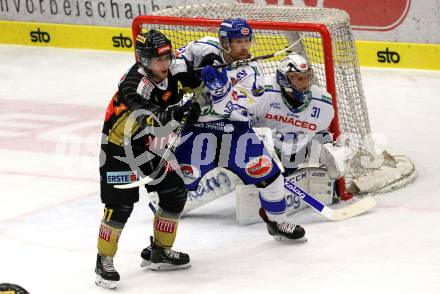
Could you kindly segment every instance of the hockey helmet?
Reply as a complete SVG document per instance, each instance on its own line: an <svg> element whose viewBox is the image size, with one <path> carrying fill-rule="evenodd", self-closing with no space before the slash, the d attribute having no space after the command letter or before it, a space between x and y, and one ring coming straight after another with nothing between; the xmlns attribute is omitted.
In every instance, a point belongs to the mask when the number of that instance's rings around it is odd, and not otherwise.
<svg viewBox="0 0 440 294"><path fill-rule="evenodd" d="M239 18L231 18L229 19L225 19L221 24L219 28L219 36L220 44L226 38L230 42L232 38L243 38L248 37L251 42L252 38L252 29L249 25L246 20Z"/></svg>
<svg viewBox="0 0 440 294"><path fill-rule="evenodd" d="M138 61L142 63L143 66L148 68L150 58L159 57L165 55L169 56L170 62L174 57L172 49L172 45L169 39L165 35L160 32L156 30L150 30L147 32L138 34L136 41L136 54Z"/></svg>
<svg viewBox="0 0 440 294"><path fill-rule="evenodd" d="M308 61L304 57L297 53L291 53L282 60L278 65L276 73L276 78L278 83L286 93L298 103L301 104L306 103L311 97L311 93L310 91L313 75L312 69L310 67ZM295 74L288 74L293 73Z"/></svg>

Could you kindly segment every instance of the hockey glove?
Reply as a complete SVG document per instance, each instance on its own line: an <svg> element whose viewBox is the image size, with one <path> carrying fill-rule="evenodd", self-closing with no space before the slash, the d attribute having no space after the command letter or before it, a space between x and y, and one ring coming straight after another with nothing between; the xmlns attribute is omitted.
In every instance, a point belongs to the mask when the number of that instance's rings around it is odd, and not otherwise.
<svg viewBox="0 0 440 294"><path fill-rule="evenodd" d="M192 124L196 123L201 113L201 108L198 102L193 102L189 105L187 104L182 107L183 115L187 115L186 122L186 124Z"/></svg>
<svg viewBox="0 0 440 294"><path fill-rule="evenodd" d="M215 53L210 53L203 57L203 58L199 65L199 67L206 67L207 65L222 64L223 62L222 58L217 54Z"/></svg>
<svg viewBox="0 0 440 294"><path fill-rule="evenodd" d="M165 126L168 122L173 121L175 122L173 123L180 123L181 120L184 114L184 111L183 111L181 106L177 104L176 105L172 105L170 106L165 110L158 113L156 113L157 120L159 121L162 126Z"/></svg>
<svg viewBox="0 0 440 294"><path fill-rule="evenodd" d="M185 115L188 115L186 123L192 123L196 122L201 112L200 106L197 102L193 102L193 103L182 106L178 105L178 104L170 106L165 110L156 114L157 118L162 125L166 125L168 122L173 121L180 123Z"/></svg>
<svg viewBox="0 0 440 294"><path fill-rule="evenodd" d="M226 68L222 68L220 72L212 66L208 65L202 69L201 76L203 81L207 87L212 97L213 103L217 103L223 100L223 99L228 93L231 89L231 84L227 76L227 72Z"/></svg>

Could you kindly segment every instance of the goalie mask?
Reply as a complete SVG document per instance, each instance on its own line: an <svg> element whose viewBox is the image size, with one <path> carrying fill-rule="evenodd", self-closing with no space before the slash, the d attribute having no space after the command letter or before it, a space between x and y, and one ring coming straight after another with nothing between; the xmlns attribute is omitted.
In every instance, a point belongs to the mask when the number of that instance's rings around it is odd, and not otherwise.
<svg viewBox="0 0 440 294"><path fill-rule="evenodd" d="M137 36L136 41L136 55L138 60L146 69L150 69L152 65L150 60L153 58L162 56L167 55L169 59L169 64L174 59L174 55L172 49L171 41L167 38L160 32L156 30L151 30L146 33L141 33Z"/></svg>
<svg viewBox="0 0 440 294"><path fill-rule="evenodd" d="M293 99L294 103L298 105L301 105L311 100L311 93L310 89L313 76L313 73L306 59L302 56L296 53L291 53L279 63L276 73L276 78L284 93L288 98Z"/></svg>

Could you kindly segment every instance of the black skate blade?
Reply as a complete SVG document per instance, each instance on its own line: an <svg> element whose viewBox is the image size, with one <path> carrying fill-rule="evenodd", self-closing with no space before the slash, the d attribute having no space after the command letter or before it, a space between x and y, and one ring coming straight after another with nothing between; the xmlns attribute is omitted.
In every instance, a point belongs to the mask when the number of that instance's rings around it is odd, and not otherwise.
<svg viewBox="0 0 440 294"><path fill-rule="evenodd" d="M274 240L279 241L283 241L283 242L287 241L288 242L303 243L308 241L308 239L304 236L300 238L296 239L291 239L284 236L275 235L273 236Z"/></svg>
<svg viewBox="0 0 440 294"><path fill-rule="evenodd" d="M109 289L115 289L117 286L118 281L116 281L106 280L104 279L99 275L96 276L95 284L98 286Z"/></svg>
<svg viewBox="0 0 440 294"><path fill-rule="evenodd" d="M167 263L151 263L150 268L150 270L155 271L168 271L184 269L191 267L191 265L190 263L179 265L175 265Z"/></svg>

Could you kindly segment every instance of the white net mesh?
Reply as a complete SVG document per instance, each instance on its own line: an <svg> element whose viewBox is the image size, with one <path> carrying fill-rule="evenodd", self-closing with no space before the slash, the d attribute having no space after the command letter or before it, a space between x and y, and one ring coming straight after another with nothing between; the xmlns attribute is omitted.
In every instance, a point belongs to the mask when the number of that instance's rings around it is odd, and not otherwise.
<svg viewBox="0 0 440 294"><path fill-rule="evenodd" d="M341 134L347 134L351 142L357 149L357 154L352 160L350 172L345 177L347 185L355 178L370 172L372 168L377 169L381 161L377 159L375 147L371 137L371 132L355 45L350 26L348 14L341 10L325 8L311 8L287 6L240 4L206 4L169 9L157 12L156 15L190 18L221 19L239 17L250 21L265 22L266 24L282 22L293 24L303 24L318 23L326 26L330 33L333 65L332 69L325 66L324 58L330 58L324 54L322 37L320 33L307 31L303 28L284 30L272 27L265 29L263 23L260 29L254 29L255 42L252 47L251 52L254 57L277 52L301 38L300 42L292 49L308 57L315 74L315 81L319 86L329 89L329 77L336 88L338 121L333 127L332 132L336 126ZM156 29L161 31L171 39L175 49L185 45L189 42L208 35L217 37L218 25L209 27L174 24L170 25L143 23L142 29ZM280 56L262 62L264 74L270 75L275 72L277 62L284 57ZM332 79L330 72L335 72Z"/></svg>

